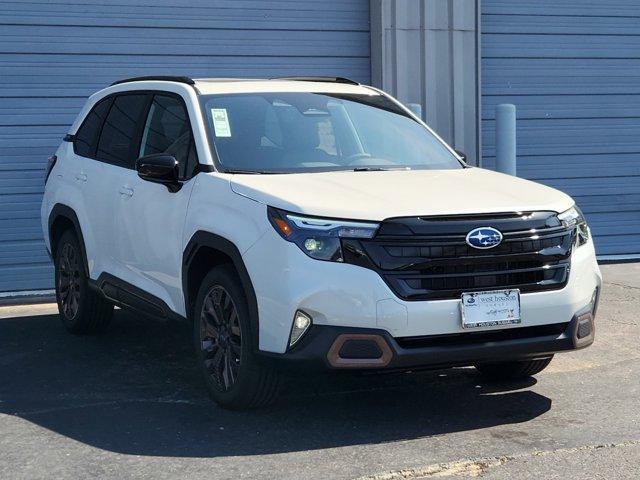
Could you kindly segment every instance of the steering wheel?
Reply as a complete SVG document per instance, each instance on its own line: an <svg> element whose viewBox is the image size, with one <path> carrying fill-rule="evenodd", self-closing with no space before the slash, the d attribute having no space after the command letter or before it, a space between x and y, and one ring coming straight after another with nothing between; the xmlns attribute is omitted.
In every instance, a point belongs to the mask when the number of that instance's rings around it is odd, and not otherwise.
<svg viewBox="0 0 640 480"><path fill-rule="evenodd" d="M370 159L371 155L367 153L357 153L347 156L346 158L346 164L350 166L353 165L358 165L362 163L361 160Z"/></svg>

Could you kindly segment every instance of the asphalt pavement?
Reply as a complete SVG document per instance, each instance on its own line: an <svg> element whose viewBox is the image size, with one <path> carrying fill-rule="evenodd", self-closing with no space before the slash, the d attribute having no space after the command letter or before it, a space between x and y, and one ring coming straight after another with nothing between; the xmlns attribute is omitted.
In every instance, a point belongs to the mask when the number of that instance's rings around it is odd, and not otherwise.
<svg viewBox="0 0 640 480"><path fill-rule="evenodd" d="M385 480L474 477L493 479L640 479L640 264L603 265L605 284L597 320L596 344L585 350L556 356L549 368L535 378L515 383L488 383L471 368L417 373L356 377L349 375L296 377L288 382L282 399L272 408L247 412L228 412L217 407L208 398L196 370L187 325L152 321L119 310L109 331L100 337L76 337L64 332L53 305L0 306L0 479L152 478L271 479L366 479Z"/></svg>

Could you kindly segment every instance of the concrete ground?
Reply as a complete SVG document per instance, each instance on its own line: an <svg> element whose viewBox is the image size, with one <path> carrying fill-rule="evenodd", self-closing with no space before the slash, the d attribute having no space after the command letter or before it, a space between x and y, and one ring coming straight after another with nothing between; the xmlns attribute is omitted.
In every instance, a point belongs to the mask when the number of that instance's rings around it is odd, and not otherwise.
<svg viewBox="0 0 640 480"><path fill-rule="evenodd" d="M75 337L65 333L51 306L0 307L0 479L167 478L370 479L384 480L478 476L489 479L640 479L640 291L640 263L603 266L606 281L597 323L596 344L585 350L558 356L539 377L515 384L488 384L471 369L372 377L315 377L291 381L282 400L270 409L240 413L221 410L209 401L196 371L189 344L191 334L185 325L157 323L118 311L111 329L101 337Z"/></svg>

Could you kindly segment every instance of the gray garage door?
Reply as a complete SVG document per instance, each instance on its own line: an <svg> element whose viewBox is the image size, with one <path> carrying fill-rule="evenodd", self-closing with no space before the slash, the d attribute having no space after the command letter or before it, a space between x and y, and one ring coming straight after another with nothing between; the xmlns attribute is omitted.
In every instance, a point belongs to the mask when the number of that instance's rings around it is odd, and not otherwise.
<svg viewBox="0 0 640 480"><path fill-rule="evenodd" d="M369 0L228 1L204 0L122 0L115 6L107 6L103 0L54 0L0 1L0 292L52 288L52 269L45 252L39 222L39 213L43 183L43 170L47 157L52 154L87 96L118 78L156 74L177 74L198 77L214 76L231 77L243 76L262 77L289 75L338 75L369 83L370 71L369 48Z"/></svg>
<svg viewBox="0 0 640 480"><path fill-rule="evenodd" d="M484 161L487 166L494 166L494 110L497 103L514 103L518 110L518 174L561 189L575 198L584 211L591 225L599 255L640 255L640 2L636 0L617 0L613 2L598 0L482 0L482 81Z"/></svg>

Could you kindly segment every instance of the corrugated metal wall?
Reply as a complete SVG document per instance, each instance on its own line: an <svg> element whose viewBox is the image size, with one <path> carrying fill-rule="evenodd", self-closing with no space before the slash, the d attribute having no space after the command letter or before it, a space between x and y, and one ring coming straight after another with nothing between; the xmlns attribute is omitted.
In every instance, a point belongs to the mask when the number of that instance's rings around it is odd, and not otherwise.
<svg viewBox="0 0 640 480"><path fill-rule="evenodd" d="M374 85L383 89L405 103L416 103L422 105L423 119L452 146L466 153L469 163L476 165L479 157L477 122L478 107L477 76L479 66L477 36L477 17L476 2L467 0L371 0L372 22L371 28L372 44L372 80Z"/></svg>
<svg viewBox="0 0 640 480"><path fill-rule="evenodd" d="M102 0L31 0L27 2L0 1L0 292L52 288L52 269L45 252L39 222L39 213L46 159L55 149L88 95L119 78L155 74L233 77L243 76L262 77L299 74L338 75L369 83L370 77L369 0L267 0L257 1L175 0L126 0L110 4Z"/></svg>
<svg viewBox="0 0 640 480"><path fill-rule="evenodd" d="M518 110L518 174L561 189L573 196L585 212L591 225L599 255L624 254L640 254L640 2L633 0L606 2L599 0L482 0L482 84L483 152L484 166L494 166L494 108L499 103L514 103Z"/></svg>

